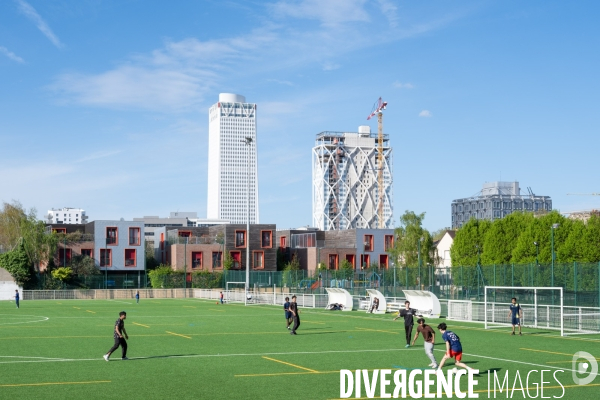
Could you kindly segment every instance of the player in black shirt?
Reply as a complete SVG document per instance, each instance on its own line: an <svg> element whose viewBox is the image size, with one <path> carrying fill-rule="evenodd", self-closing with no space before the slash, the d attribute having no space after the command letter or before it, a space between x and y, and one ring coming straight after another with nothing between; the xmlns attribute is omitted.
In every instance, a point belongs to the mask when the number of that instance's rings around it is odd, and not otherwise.
<svg viewBox="0 0 600 400"><path fill-rule="evenodd" d="M120 346L122 350L122 360L129 360L126 356L127 350L127 343L125 339L129 339L124 326L124 321L126 318L126 311L121 311L118 318L115 323L114 334L114 338L115 342L114 346L110 349L108 353L102 357L108 362L111 354Z"/></svg>
<svg viewBox="0 0 600 400"><path fill-rule="evenodd" d="M418 311L410 308L410 302L405 300L405 309L399 311L397 317L394 318L394 321L402 316L404 318L406 341L406 348L410 347L412 331L414 324L413 316L414 317Z"/></svg>
<svg viewBox="0 0 600 400"><path fill-rule="evenodd" d="M296 335L296 331L300 325L300 321L299 312L296 300L296 295L292 296L292 301L289 306L289 312L291 312L294 323L294 325L291 330L290 334L295 335Z"/></svg>

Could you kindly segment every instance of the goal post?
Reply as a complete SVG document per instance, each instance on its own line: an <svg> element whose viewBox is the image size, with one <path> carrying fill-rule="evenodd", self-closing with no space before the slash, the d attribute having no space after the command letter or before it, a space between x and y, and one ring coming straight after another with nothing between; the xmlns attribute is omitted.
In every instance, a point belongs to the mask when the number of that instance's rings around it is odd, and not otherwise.
<svg viewBox="0 0 600 400"><path fill-rule="evenodd" d="M246 303L246 282L226 282L225 301L228 303L232 303L236 302L239 303L241 302ZM241 287L242 291L239 290Z"/></svg>
<svg viewBox="0 0 600 400"><path fill-rule="evenodd" d="M511 298L515 297L520 305L522 310L520 321L521 326L546 329L560 330L561 336L565 336L564 296L562 287L523 287L501 286L484 286L484 323L485 329L512 326L509 314L509 307L511 303Z"/></svg>

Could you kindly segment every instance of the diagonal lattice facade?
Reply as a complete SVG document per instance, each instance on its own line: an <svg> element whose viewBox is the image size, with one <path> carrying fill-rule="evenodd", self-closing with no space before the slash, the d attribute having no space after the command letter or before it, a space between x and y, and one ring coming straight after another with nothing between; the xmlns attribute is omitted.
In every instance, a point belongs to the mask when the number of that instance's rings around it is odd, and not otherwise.
<svg viewBox="0 0 600 400"><path fill-rule="evenodd" d="M393 225L392 149L389 145L388 135L384 135L383 146L383 166L378 165L378 148L377 137L371 134L369 127L359 127L359 133L323 132L317 135L316 144L312 151L313 185L313 225L322 230L330 230L363 228L372 229L381 228L392 229ZM378 213L380 192L383 198L383 218L380 223ZM383 174L383 187L379 189L377 177L381 167Z"/></svg>

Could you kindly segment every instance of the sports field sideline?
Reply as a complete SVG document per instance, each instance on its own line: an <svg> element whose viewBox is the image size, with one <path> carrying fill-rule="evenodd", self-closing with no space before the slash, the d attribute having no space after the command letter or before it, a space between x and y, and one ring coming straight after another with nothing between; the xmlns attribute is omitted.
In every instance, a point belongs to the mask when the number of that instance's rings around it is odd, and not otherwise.
<svg viewBox="0 0 600 400"><path fill-rule="evenodd" d="M286 329L282 307L269 306L219 305L212 301L193 299L142 300L138 305L132 300L91 300L23 301L19 310L12 302L0 301L0 398L29 399L105 398L154 399L174 398L185 399L334 399L340 396L340 369L425 369L430 360L424 354L422 337L414 347L405 349L403 320L393 322L391 315L374 315L361 312L336 312L301 308L301 325L295 337ZM556 332L524 329L523 337L510 335L510 329L483 330L483 325L443 320L462 340L465 364L480 370L478 390L481 398L487 398L487 370L494 371L503 377L508 369L511 388L518 369L524 387L529 387L532 396L540 379L539 373L526 384L527 373L532 370L565 370L557 374L562 385L558 385L550 373L545 374L544 397L561 396L564 389L564 399L596 399L600 397L600 376L587 386L574 385L572 374L572 356L579 351L586 351L600 360L600 337L591 335L561 338ZM113 327L120 311L127 311L125 325L129 338L128 361L120 361L120 348L107 363L102 357L113 344ZM436 358L441 359L445 346L436 330ZM524 398L520 390L513 393L513 398ZM441 320L429 320L434 329ZM507 398L505 393L497 394L498 398Z"/></svg>

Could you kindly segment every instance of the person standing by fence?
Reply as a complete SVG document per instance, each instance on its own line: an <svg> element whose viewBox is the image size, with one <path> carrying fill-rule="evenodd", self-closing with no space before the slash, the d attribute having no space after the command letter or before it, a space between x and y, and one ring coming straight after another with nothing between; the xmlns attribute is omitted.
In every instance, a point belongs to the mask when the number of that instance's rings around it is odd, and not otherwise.
<svg viewBox="0 0 600 400"><path fill-rule="evenodd" d="M17 309L19 308L19 304L20 296L18 290L15 290L15 294L14 298L15 298L16 307Z"/></svg>
<svg viewBox="0 0 600 400"><path fill-rule="evenodd" d="M139 290L137 290L135 295L136 303L139 303L139 297L140 299Z"/></svg>

